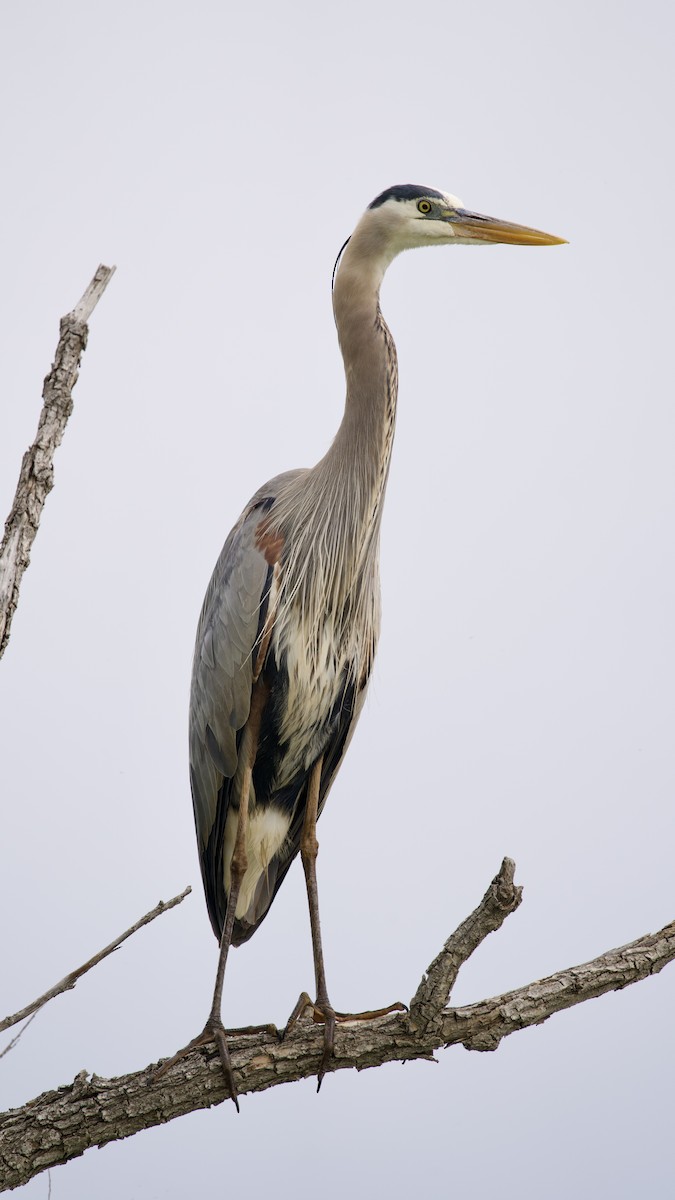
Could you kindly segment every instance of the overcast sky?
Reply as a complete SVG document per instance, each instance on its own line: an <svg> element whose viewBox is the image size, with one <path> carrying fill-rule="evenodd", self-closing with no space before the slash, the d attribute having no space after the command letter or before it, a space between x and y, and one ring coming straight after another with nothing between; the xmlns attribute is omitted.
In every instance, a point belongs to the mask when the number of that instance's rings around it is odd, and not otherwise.
<svg viewBox="0 0 675 1200"><path fill-rule="evenodd" d="M369 200L390 184L417 181L458 194L469 207L568 237L570 245L549 250L445 248L396 260L383 286L382 305L398 346L401 372L399 420L382 533L383 635L367 708L320 825L319 880L330 996L340 1010L407 1000L446 936L474 908L505 853L514 856L525 903L462 970L453 999L463 1004L519 985L655 930L673 918L675 631L672 308L673 7L667 2L447 3L237 4L5 0L0 21L2 208L0 519L9 511L22 454L33 437L60 316L75 304L101 260L118 271L94 315L69 425L0 674L2 1015L25 1004L154 905L192 883L194 894L41 1013L0 1069L0 1109L19 1104L85 1069L106 1076L138 1069L182 1045L203 1026L218 956L201 890L187 775L186 712L194 630L205 586L227 531L262 480L320 458L339 423L345 386L329 303L334 256ZM451 1050L428 1062L328 1077L318 1098L312 1080L224 1105L111 1146L52 1172L52 1200L180 1200L188 1196L445 1196L665 1196L673 1182L664 1142L672 1137L674 968L507 1039L495 1055ZM225 1022L285 1021L301 989L313 986L303 873L295 866L256 938L233 955L225 989ZM17 1195L46 1199L44 1175Z"/></svg>

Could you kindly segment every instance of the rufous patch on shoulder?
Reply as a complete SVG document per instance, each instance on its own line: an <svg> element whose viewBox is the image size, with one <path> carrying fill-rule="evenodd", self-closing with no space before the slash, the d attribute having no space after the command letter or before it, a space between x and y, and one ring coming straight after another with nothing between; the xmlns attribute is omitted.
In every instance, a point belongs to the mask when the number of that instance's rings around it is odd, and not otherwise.
<svg viewBox="0 0 675 1200"><path fill-rule="evenodd" d="M280 559L284 544L283 536L276 530L270 527L269 519L262 519L256 528L255 539L256 548L263 554L267 563L273 567Z"/></svg>

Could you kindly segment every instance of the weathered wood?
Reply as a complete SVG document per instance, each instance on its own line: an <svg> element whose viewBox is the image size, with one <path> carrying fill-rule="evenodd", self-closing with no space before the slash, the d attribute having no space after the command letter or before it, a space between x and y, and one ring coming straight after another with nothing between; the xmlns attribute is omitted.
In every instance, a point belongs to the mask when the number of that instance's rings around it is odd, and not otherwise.
<svg viewBox="0 0 675 1200"><path fill-rule="evenodd" d="M395 1060L429 1059L439 1047L460 1044L471 1050L495 1050L504 1036L544 1021L557 1012L609 991L620 989L657 972L675 958L675 923L582 965L572 967L508 993L461 1008L448 1009L442 981L455 978L460 965L520 902L520 889L513 884L513 863L507 859L476 910L448 941L420 984L408 1015L396 1013L377 1020L338 1025L333 1069L364 1069ZM104 1079L81 1072L70 1085L41 1095L20 1108L0 1115L0 1187L7 1190L21 1185L42 1171L81 1155L88 1147L104 1145L189 1112L223 1102L229 1095L216 1047L206 1047L183 1058L158 1080L155 1065L120 1078ZM269 1031L245 1035L230 1033L228 1041L239 1096L317 1075L323 1052L323 1031L310 1021L301 1021L283 1044Z"/></svg>
<svg viewBox="0 0 675 1200"><path fill-rule="evenodd" d="M59 339L53 364L43 386L43 403L35 441L24 455L12 508L6 522L3 539L0 545L0 658L8 644L12 619L18 603L19 589L23 575L29 564L32 545L35 539L46 498L53 486L53 463L55 452L61 441L73 407L72 391L77 381L81 357L87 343L87 322L116 268L101 265L75 308L61 319Z"/></svg>

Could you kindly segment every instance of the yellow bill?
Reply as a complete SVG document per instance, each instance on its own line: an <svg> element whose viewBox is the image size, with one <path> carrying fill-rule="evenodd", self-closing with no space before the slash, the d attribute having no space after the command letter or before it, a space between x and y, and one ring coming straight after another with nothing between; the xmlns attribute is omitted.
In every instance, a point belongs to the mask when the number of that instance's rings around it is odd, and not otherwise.
<svg viewBox="0 0 675 1200"><path fill-rule="evenodd" d="M539 246L566 244L567 240L533 228L495 219L462 209L448 210L446 219L453 227L458 238L489 243L499 243L516 245Z"/></svg>

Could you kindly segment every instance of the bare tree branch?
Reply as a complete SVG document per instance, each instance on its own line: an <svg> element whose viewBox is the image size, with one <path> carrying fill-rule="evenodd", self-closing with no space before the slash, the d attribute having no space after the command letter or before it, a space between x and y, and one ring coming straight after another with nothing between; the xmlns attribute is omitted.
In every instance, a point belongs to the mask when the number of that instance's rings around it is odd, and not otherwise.
<svg viewBox="0 0 675 1200"><path fill-rule="evenodd" d="M423 1030L440 1029L443 1018L443 1011L462 965L489 934L499 929L507 916L519 906L522 900L522 888L514 885L515 863L511 858L504 858L500 870L477 908L447 940L443 948L427 970L410 1005L410 1021L414 1029Z"/></svg>
<svg viewBox="0 0 675 1200"><path fill-rule="evenodd" d="M2 1058L14 1048L37 1015L37 1010L30 1015L21 1029L17 1032L0 1052L0 1058Z"/></svg>
<svg viewBox="0 0 675 1200"><path fill-rule="evenodd" d="M24 1008L0 1021L0 1033L34 1014L53 998L66 991L73 989L80 978L117 949L132 935L160 915L178 905L190 894L192 889L189 885L184 891L167 902L160 901L153 910L147 913L128 929L79 967L71 972L59 982ZM3 1051L0 1057L18 1041L19 1034Z"/></svg>
<svg viewBox="0 0 675 1200"><path fill-rule="evenodd" d="M30 560L30 554L46 499L53 485L53 460L73 407L72 391L77 381L81 355L86 347L88 331L86 324L116 268L101 265L82 297L73 310L61 319L59 339L53 365L43 385L43 404L35 441L24 455L13 505L6 522L4 535L0 548L0 658L9 640L11 623L17 605L21 580Z"/></svg>
<svg viewBox="0 0 675 1200"><path fill-rule="evenodd" d="M544 1021L556 1012L657 973L675 957L675 923L580 966L573 967L500 996L460 1008L446 1009L445 982L454 980L460 965L520 902L520 889L513 885L513 863L507 859L476 910L448 941L422 980L408 1014L395 1014L376 1020L338 1025L334 1069L375 1067L393 1060L430 1059L439 1047L460 1044L475 1050L492 1050L510 1033ZM10 1190L44 1170L78 1156L91 1146L100 1146L192 1111L220 1103L228 1097L219 1056L215 1046L192 1052L157 1080L157 1064L120 1078L104 1079L81 1072L72 1084L42 1095L20 1108L0 1115L0 1187ZM272 1033L230 1034L228 1040L239 1096L316 1075L323 1055L323 1032L309 1020L299 1022L289 1040L281 1043Z"/></svg>
<svg viewBox="0 0 675 1200"><path fill-rule="evenodd" d="M484 1051L497 1049L501 1039L518 1030L542 1023L557 1012L612 991L619 990L658 973L675 958L675 920L654 934L648 934L626 945L610 951L591 961L559 972L508 993L461 1008L447 1010L442 1021L445 1045L460 1043L467 1049Z"/></svg>

